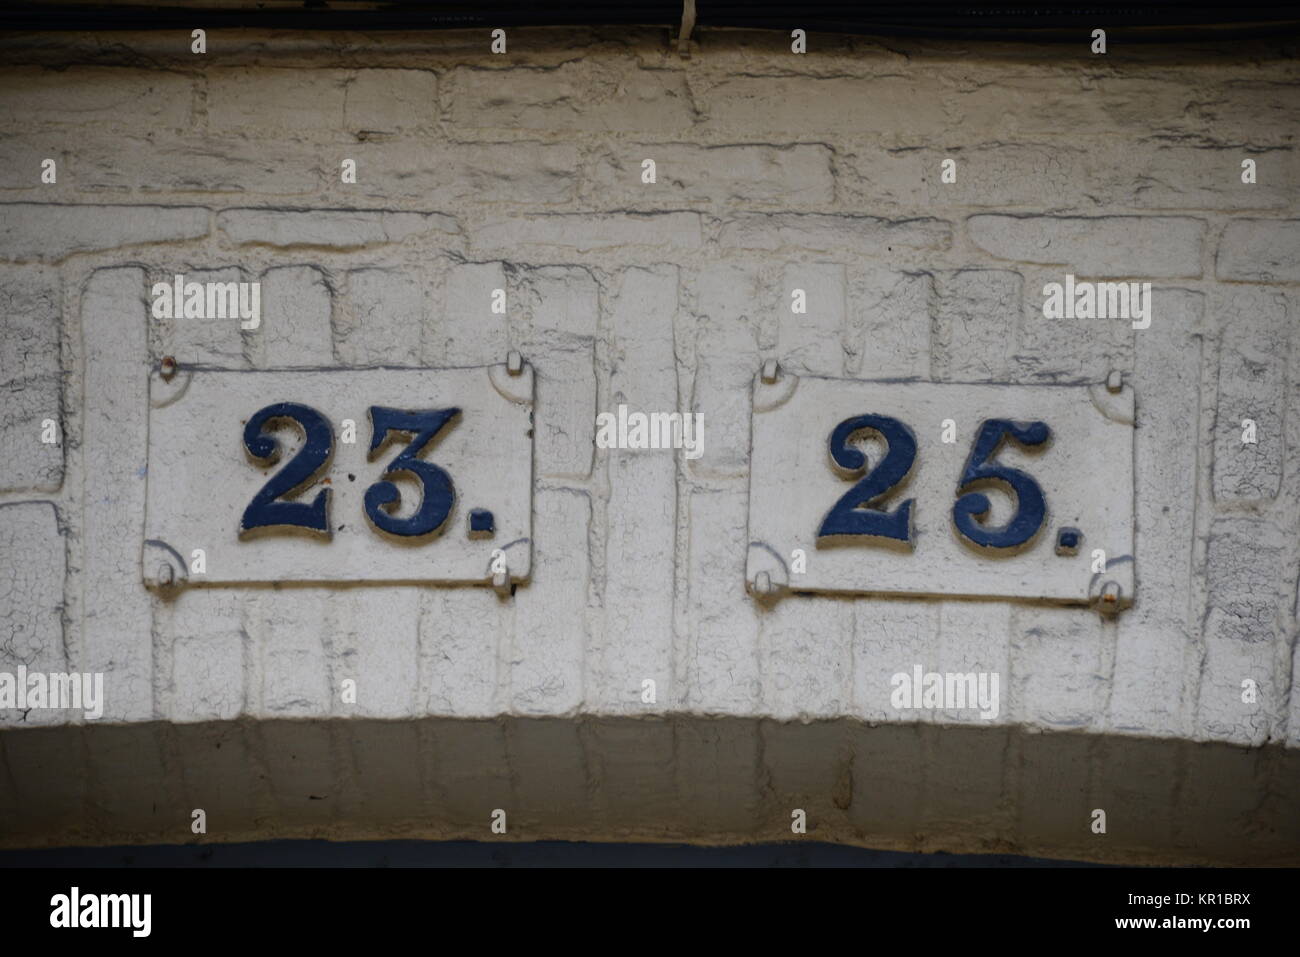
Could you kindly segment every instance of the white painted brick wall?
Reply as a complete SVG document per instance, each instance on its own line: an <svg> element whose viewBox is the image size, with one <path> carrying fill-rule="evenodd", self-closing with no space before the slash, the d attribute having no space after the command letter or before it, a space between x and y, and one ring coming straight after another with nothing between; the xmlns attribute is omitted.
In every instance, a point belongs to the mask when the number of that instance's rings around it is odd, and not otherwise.
<svg viewBox="0 0 1300 957"><path fill-rule="evenodd" d="M211 840L294 835L488 837L492 808L508 809L511 837L739 841L788 839L791 808L808 810L811 837L893 848L1016 851L1101 860L1300 862L1300 695L1293 693L1300 569L1300 106L1294 60L1155 47L1092 58L1017 46L982 53L914 43L906 54L840 40L796 58L773 36L705 32L692 59L677 58L657 31L631 31L599 47L573 31L514 31L508 57L490 57L477 34L442 33L390 46L359 36L344 54L308 37L211 35L206 59L162 35L124 37L112 50L5 37L0 99L0 667L105 672L107 711L98 724L47 711L0 711L0 844L189 840L190 808L208 809ZM744 593L751 378L768 356L799 373L948 382L1085 383L1121 369L1139 398L1134 499L1140 586L1138 603L1114 622L1087 611L999 601L794 597L764 608ZM168 601L141 587L148 371L162 358L232 369L472 365L499 361L518 348L537 369L533 581L505 600L489 590L415 587L191 589ZM262 281L262 328L150 318L147 288L181 271L193 279ZM901 715L889 706L890 676L920 663L928 670L999 672L1003 712L991 723L959 711ZM707 450L700 459L594 448L594 416L618 406L703 412ZM1146 331L1122 322L1043 320L1040 289L1064 275L1154 282L1154 319ZM1108 810L1109 834L1088 831L1094 807ZM790 314L791 289L808 291L808 314ZM39 442L45 417L59 422L60 444ZM1241 419L1257 421L1259 444L1241 445ZM58 183L40 184L42 158L57 159ZM1258 161L1258 184L1240 183L1241 159ZM1258 704L1240 702L1242 679L1258 681ZM958 161L958 183L940 182L942 159ZM337 694L345 677L359 683L355 706ZM339 182L343 159L357 161L357 184ZM658 183L640 182L644 158L656 160ZM507 290L507 315L489 309L496 288Z"/></svg>

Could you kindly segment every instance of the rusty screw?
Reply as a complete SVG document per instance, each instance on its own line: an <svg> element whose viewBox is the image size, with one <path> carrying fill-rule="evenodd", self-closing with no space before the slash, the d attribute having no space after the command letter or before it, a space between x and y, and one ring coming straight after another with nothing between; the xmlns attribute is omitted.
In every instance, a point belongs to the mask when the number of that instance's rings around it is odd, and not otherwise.
<svg viewBox="0 0 1300 957"><path fill-rule="evenodd" d="M177 363L174 357L170 356L166 356L161 360L160 367L160 375L164 381L170 382L177 372Z"/></svg>

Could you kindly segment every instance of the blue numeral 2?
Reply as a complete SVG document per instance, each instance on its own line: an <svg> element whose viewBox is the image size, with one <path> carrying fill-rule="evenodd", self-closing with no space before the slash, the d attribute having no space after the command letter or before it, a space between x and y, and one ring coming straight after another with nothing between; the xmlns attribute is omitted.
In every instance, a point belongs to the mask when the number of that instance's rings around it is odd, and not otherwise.
<svg viewBox="0 0 1300 957"><path fill-rule="evenodd" d="M301 529L330 538L329 517L330 488L322 489L310 503L279 500L303 490L313 483L326 468L333 450L333 432L327 420L316 410L301 404L285 402L264 407L249 419L243 432L243 441L249 456L261 466L272 466L280 459L280 442L266 432L274 432L285 423L295 423L304 433L304 444L290 462L268 481L247 506L242 516L239 533L241 538L260 528Z"/></svg>
<svg viewBox="0 0 1300 957"><path fill-rule="evenodd" d="M906 500L893 513L877 508L883 498L910 473L917 451L915 436L909 428L897 419L874 415L862 415L844 420L833 431L829 440L829 453L836 467L851 477L867 468L866 455L847 444L854 435L864 431L874 431L886 441L888 449L881 462L852 487L830 510L820 526L817 537L820 545L825 538L827 544L854 538L878 539L911 545L913 499Z"/></svg>

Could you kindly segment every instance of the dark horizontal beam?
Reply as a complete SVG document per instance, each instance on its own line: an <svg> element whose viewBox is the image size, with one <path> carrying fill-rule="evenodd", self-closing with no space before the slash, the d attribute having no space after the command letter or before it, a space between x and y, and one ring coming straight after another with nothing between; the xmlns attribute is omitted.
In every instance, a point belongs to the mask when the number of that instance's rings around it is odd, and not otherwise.
<svg viewBox="0 0 1300 957"><path fill-rule="evenodd" d="M1141 2L1037 3L1014 2L993 4L922 2L758 2L697 0L696 26L786 30L798 27L811 31L852 34L942 36L993 39L1032 38L1075 39L1097 27L1126 31L1125 39L1156 41L1168 39L1290 35L1300 34L1300 13L1295 3L1203 4L1161 0ZM402 0L339 3L328 0L227 0L223 2L73 2L69 0L13 0L0 6L0 30L121 30L253 28L328 30L413 30L540 26L654 25L675 28L681 19L681 3L650 0L627 2L476 3Z"/></svg>

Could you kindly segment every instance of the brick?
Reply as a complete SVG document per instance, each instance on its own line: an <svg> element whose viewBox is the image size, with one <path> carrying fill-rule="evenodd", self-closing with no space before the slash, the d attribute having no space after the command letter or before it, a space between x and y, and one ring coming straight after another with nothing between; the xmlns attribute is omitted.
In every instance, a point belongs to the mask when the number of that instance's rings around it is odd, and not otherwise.
<svg viewBox="0 0 1300 957"><path fill-rule="evenodd" d="M430 70L398 69L363 69L350 76L344 84L344 125L348 130L380 131L388 133L429 130L437 123L439 112L436 74Z"/></svg>
<svg viewBox="0 0 1300 957"><path fill-rule="evenodd" d="M356 795L351 807L345 807L345 812L355 818L385 820L400 828L408 820L418 821L430 811L426 798L421 763L413 758L420 753L419 726L416 722L360 720L348 722L342 730L355 771Z"/></svg>
<svg viewBox="0 0 1300 957"><path fill-rule="evenodd" d="M520 326L533 332L551 331L589 337L596 335L600 312L600 289L590 270L582 267L560 266L519 267L515 273L515 289L512 293L511 315L522 315L525 321Z"/></svg>
<svg viewBox="0 0 1300 957"><path fill-rule="evenodd" d="M906 600L876 601L860 599L854 602L854 618L851 654L853 669L853 714L863 721L893 723L927 722L934 718L928 711L895 709L891 700L894 675L901 673L911 676L915 666L920 664L925 672L935 670L932 663L937 662L940 604L930 601Z"/></svg>
<svg viewBox="0 0 1300 957"><path fill-rule="evenodd" d="M0 190L19 193L39 190L42 201L65 200L73 190L73 184L82 185L85 168L83 164L84 150L74 151L68 147L65 136L58 132L53 131L46 133L12 133L0 138ZM56 183L44 183L45 169L42 165L46 159L55 160Z"/></svg>
<svg viewBox="0 0 1300 957"><path fill-rule="evenodd" d="M1213 486L1215 499L1224 502L1259 502L1274 498L1279 490L1283 468L1284 446L1282 414L1288 345L1287 304L1281 295L1261 290L1237 288L1212 292L1213 313L1220 319L1220 342L1215 429ZM1254 443L1243 442L1247 418L1255 425Z"/></svg>
<svg viewBox="0 0 1300 957"><path fill-rule="evenodd" d="M718 834L750 834L759 801L757 768L759 760L756 722L742 721L734 718L705 724L696 722L679 724L677 732L675 757L680 780L691 782L691 817L685 822L688 833L693 831L697 839Z"/></svg>
<svg viewBox="0 0 1300 957"><path fill-rule="evenodd" d="M82 349L95 360L87 363L84 382L81 501L95 505L84 509L81 521L83 602L87 613L82 626L81 671L104 672L105 720L148 720L154 717L151 595L142 587L140 567L146 484L149 361L144 271L135 267L97 269L86 282L81 295Z"/></svg>
<svg viewBox="0 0 1300 957"><path fill-rule="evenodd" d="M1023 281L1018 273L1000 270L967 269L940 275L935 281L936 299L931 342L934 374L938 380L1012 382L1013 362L1005 347L1008 328L1013 328L1023 300Z"/></svg>
<svg viewBox="0 0 1300 957"><path fill-rule="evenodd" d="M1242 640L1240 622L1225 609L1210 608L1204 623L1205 654L1202 663L1196 717L1196 732L1205 738L1230 741L1255 747L1262 746L1275 736L1280 737L1286 728L1287 716L1284 706L1287 694L1287 681L1277 670L1278 651L1272 642ZM1254 692L1255 701L1243 700L1248 686Z"/></svg>
<svg viewBox="0 0 1300 957"><path fill-rule="evenodd" d="M675 722L654 716L648 717L610 718L588 724L591 776L596 785L598 808L597 820L614 834L643 834L670 819L676 806ZM630 800L622 800L620 795L631 795Z"/></svg>
<svg viewBox="0 0 1300 957"><path fill-rule="evenodd" d="M442 310L434 326L425 331L425 351L428 361L435 366L451 366L493 364L504 361L509 350L508 301L506 314L494 313L492 309L494 290L507 288L506 275L502 262L487 263L460 263L451 267L447 274L442 295Z"/></svg>
<svg viewBox="0 0 1300 957"><path fill-rule="evenodd" d="M967 219L967 233L974 244L996 258L1030 263L1053 264L1078 277L1157 279L1201 276L1201 246L1206 224L1201 220L1176 217L1136 217L1122 216L1094 217L1016 216L981 214Z"/></svg>
<svg viewBox="0 0 1300 957"><path fill-rule="evenodd" d="M269 720L258 724L256 738L261 747L258 756L264 767L279 819L295 821L299 826L326 825L335 818L341 784L351 783L340 772L331 736L330 726L300 721Z"/></svg>
<svg viewBox="0 0 1300 957"><path fill-rule="evenodd" d="M1252 789L1239 786L1238 782L1254 780L1263 773L1264 749L1230 748L1220 743L1185 747L1185 782L1174 805L1174 820L1186 821L1182 833L1193 839L1196 853L1206 859L1236 861L1253 857L1266 847L1275 852L1289 840L1282 834L1294 832L1294 815L1271 799ZM1279 834L1279 825L1286 830Z"/></svg>
<svg viewBox="0 0 1300 957"><path fill-rule="evenodd" d="M780 602L762 615L758 643L763 686L762 699L765 713L777 719L806 719L843 714L852 700L853 676L851 655L853 619L851 606L837 599L810 596Z"/></svg>
<svg viewBox="0 0 1300 957"><path fill-rule="evenodd" d="M249 364L245 348L245 333L241 328L241 318L236 316L227 318L155 318L152 314L153 297L151 291L148 298L151 308L150 321L153 340L156 344L153 354L158 358L170 354L181 366L199 364L233 369L247 368ZM250 279L237 266L218 269L195 270L187 269L181 271L185 283L245 283ZM158 281L171 287L177 273L160 271L150 275L149 290ZM265 316L265 300L259 299L261 314ZM257 332L249 332L249 338L256 338Z"/></svg>
<svg viewBox="0 0 1300 957"><path fill-rule="evenodd" d="M1276 636L1278 609L1283 603L1277 573L1289 551L1286 545L1287 532L1270 522L1243 516L1224 516L1215 520L1210 531L1207 562L1207 584L1211 609L1218 609L1225 614L1225 632L1236 640L1249 643L1273 640Z"/></svg>
<svg viewBox="0 0 1300 957"><path fill-rule="evenodd" d="M1107 838L1154 850L1176 843L1180 831L1188 830L1186 822L1168 810L1175 801L1183 758L1176 749L1165 747L1161 741L1124 736L1105 743L1102 759L1096 765L1095 806L1107 810Z"/></svg>
<svg viewBox="0 0 1300 957"><path fill-rule="evenodd" d="M1130 382L1139 400L1140 427L1135 430L1135 541L1139 594L1133 607L1124 612L1115 639L1107 727L1122 732L1164 736L1184 734L1188 716L1186 655L1200 628L1192 595L1199 582L1193 571L1196 524L1198 460L1202 429L1200 424L1203 296L1198 293L1160 289L1156 292L1160 321L1135 334L1134 367Z"/></svg>
<svg viewBox="0 0 1300 957"><path fill-rule="evenodd" d="M182 73L150 69L70 65L55 69L17 67L6 69L0 79L0 126L25 128L93 124L98 128L157 130L183 128L191 126L194 80Z"/></svg>
<svg viewBox="0 0 1300 957"><path fill-rule="evenodd" d="M463 66L451 69L447 81L447 94L450 105L450 123L453 130L501 129L560 132L652 130L658 133L691 128L693 116L690 92L682 72L624 67L617 83L610 83L607 67L586 59L578 59L553 67L482 68Z"/></svg>
<svg viewBox="0 0 1300 957"><path fill-rule="evenodd" d="M632 206L668 206L699 205L728 208L733 207L777 206L784 209L830 204L835 200L830 150L823 144L794 144L783 146L704 146L680 143L641 143L621 148L619 152L602 154L584 187L584 192L600 202ZM642 161L648 158L656 162L656 183L642 183Z"/></svg>
<svg viewBox="0 0 1300 957"><path fill-rule="evenodd" d="M1149 335L1152 329L1134 331L1131 318L1049 318L1043 315L1044 289L1049 283L1063 283L1064 272L1030 267L1023 270L1025 299L1020 312L1020 321L1012 348L1005 350L1010 372L1018 380L1054 383L1102 382L1113 369L1126 370L1131 366L1136 341L1140 336ZM1179 321L1178 299L1188 292L1155 285L1151 289L1151 327Z"/></svg>
<svg viewBox="0 0 1300 957"><path fill-rule="evenodd" d="M847 281L846 266L836 263L811 263L785 266L777 310L779 318L778 353L781 366L797 374L838 376L843 374L847 351ZM792 312L792 292L797 289L804 290L806 313Z"/></svg>
<svg viewBox="0 0 1300 957"><path fill-rule="evenodd" d="M1258 747L1285 728L1284 679L1277 674L1277 661L1283 657L1289 623L1280 611L1292 597L1290 583L1279 583L1277 569L1294 567L1293 533L1262 520L1241 516L1224 516L1215 520L1210 530L1207 560L1208 607L1201 635L1205 650L1202 658L1196 716L1197 734ZM1258 700L1254 703L1242 702L1243 680L1255 681ZM1287 577L1294 581L1295 573L1288 570Z"/></svg>
<svg viewBox="0 0 1300 957"><path fill-rule="evenodd" d="M1012 643L1015 631L1011 606L1004 603L949 601L940 606L935 658L932 667L927 661L925 670L943 673L977 674L987 674L986 686L991 699L993 674L997 676L997 714L986 718L981 709L968 699L966 709L936 710L935 719L945 723L981 726L1011 723L1013 707L1020 703L1013 687L1013 667L1018 667L1018 659L1013 653Z"/></svg>
<svg viewBox="0 0 1300 957"><path fill-rule="evenodd" d="M0 505L0 610L0 670L16 677L18 666L25 666L29 672L62 672L68 670L63 619L66 566L65 541L59 529L55 506L47 501ZM0 708L0 727L63 723L82 719L83 712L59 709L34 709L26 712Z"/></svg>
<svg viewBox="0 0 1300 957"><path fill-rule="evenodd" d="M112 822L110 826L120 833L186 833L185 818L188 813L170 800L160 800L158 782L165 778L163 753L156 727L103 724L88 726L86 733L86 752L88 756L88 774L91 783L90 816ZM120 768L131 768L131 774L121 774Z"/></svg>
<svg viewBox="0 0 1300 957"><path fill-rule="evenodd" d="M932 300L934 293L932 276L921 274L898 273L872 266L865 266L851 272L849 292L850 327L849 334L853 347L846 360L848 374L863 378L929 378L931 357L930 345Z"/></svg>
<svg viewBox="0 0 1300 957"><path fill-rule="evenodd" d="M330 714L338 693L333 686L324 642L330 637L325 595L318 589L276 590L252 593L247 600L244 625L258 663L256 686L250 690L250 708L257 717L320 717Z"/></svg>
<svg viewBox="0 0 1300 957"><path fill-rule="evenodd" d="M312 266L283 266L268 270L261 278L261 322L259 328L248 332L256 368L329 366L334 364L332 321L333 291L324 273Z"/></svg>
<svg viewBox="0 0 1300 957"><path fill-rule="evenodd" d="M414 366L421 363L421 331L425 328L430 311L424 288L416 278L400 270L365 268L350 271L347 275L346 308L342 311L335 329L336 339L334 349L340 361L349 366L387 365Z"/></svg>
<svg viewBox="0 0 1300 957"><path fill-rule="evenodd" d="M0 205L0 260L15 262L58 262L76 253L151 243L172 242L202 237L208 233L208 210L198 207L70 205L14 203Z"/></svg>
<svg viewBox="0 0 1300 957"><path fill-rule="evenodd" d="M477 248L490 250L537 246L572 249L581 253L626 247L674 247L686 249L697 249L704 243L699 215L692 212L662 212L664 213L536 214L488 222L473 233L473 242Z"/></svg>
<svg viewBox="0 0 1300 957"><path fill-rule="evenodd" d="M672 602L677 518L675 453L664 450L611 450L606 454L609 488L605 550L604 630L602 646L589 658L586 685L589 705L611 713L661 713L681 697L672 683L674 640ZM611 316L615 368L610 381L610 410L625 402L630 410L665 411L678 408L673 326L677 303L678 274L676 268L634 269L625 270ZM656 704L641 704L642 681L655 681Z"/></svg>
<svg viewBox="0 0 1300 957"><path fill-rule="evenodd" d="M1129 144L1120 152L1104 144L1078 153L1040 148L1047 163L1046 195L1066 196L1078 184L1087 183L1091 200L1113 208L1247 210L1284 208L1290 203L1289 194L1300 179L1300 157L1290 148L1257 154L1235 146L1189 147L1164 144L1145 146ZM1253 184L1241 183L1242 160L1248 157L1256 160L1259 179ZM993 199L1000 194L997 185L989 183ZM1003 178L1008 184L1014 175Z"/></svg>
<svg viewBox="0 0 1300 957"><path fill-rule="evenodd" d="M150 135L125 135L105 141L95 140L80 146L70 158L75 166L59 162L59 181L89 192L132 192L142 197L162 193L209 193L223 196L243 194L287 197L319 194L326 176L338 177L338 166L323 170L320 149L309 143L293 142L267 134L262 138L239 135L188 135L160 140Z"/></svg>
<svg viewBox="0 0 1300 957"><path fill-rule="evenodd" d="M497 690L500 670L499 645L509 630L508 608L490 588L466 588L462 589L430 589L421 602L419 645L419 680L417 703L419 713L460 717L491 717L501 712Z"/></svg>
<svg viewBox="0 0 1300 957"><path fill-rule="evenodd" d="M1210 529L1207 560L1208 609L1204 621L1202 637L1205 650L1201 664L1196 724L1198 733L1218 739L1257 746L1270 739L1284 737L1286 724L1285 687L1288 680L1278 667L1291 656L1287 634L1293 626L1292 609L1296 579L1294 537L1292 528L1245 516L1227 515L1217 518ZM1255 681L1258 701L1242 702L1243 680Z"/></svg>
<svg viewBox="0 0 1300 957"><path fill-rule="evenodd" d="M926 760L920 727L913 724L885 724L877 726L853 724L848 731L853 753L851 802L848 811L854 829L875 847L887 842L912 849L915 843L924 796Z"/></svg>
<svg viewBox="0 0 1300 957"><path fill-rule="evenodd" d="M538 833L566 833L578 836L589 833L593 812L593 794L587 780L585 750L578 726L570 721L529 719L515 722L507 739L508 761L518 782L509 820L510 832L521 838Z"/></svg>
<svg viewBox="0 0 1300 957"><path fill-rule="evenodd" d="M339 210L231 209L217 214L217 226L233 242L286 248L308 246L342 250L402 242L412 237L434 235L444 238L458 233L459 228L452 217L440 213L400 212L377 210Z"/></svg>
<svg viewBox="0 0 1300 957"><path fill-rule="evenodd" d="M408 199L439 206L466 202L476 207L485 204L517 203L525 196L530 207L567 203L575 197L578 178L579 152L572 144L535 142L453 143L407 138L359 142L338 150L339 158L353 158L357 164L357 183L341 184L337 163L328 172L327 180L335 197L348 202L360 195L382 203Z"/></svg>
<svg viewBox="0 0 1300 957"><path fill-rule="evenodd" d="M1063 729L1096 727L1103 719L1111 682L1109 647L1110 640L1098 615L1075 608L1061 609L1025 607L1015 609L1009 663L1015 676L1003 671L1001 683L1005 716L1007 704L1013 705L1016 721L1030 726Z"/></svg>
<svg viewBox="0 0 1300 957"><path fill-rule="evenodd" d="M53 271L40 267L1 267L0 272L0 389L6 397L0 409L0 490L24 490L55 491L62 485L64 473L64 445L62 405L61 315L62 309L59 278ZM42 442L46 420L54 421L56 443Z"/></svg>
<svg viewBox="0 0 1300 957"><path fill-rule="evenodd" d="M591 502L587 493L581 491L540 489L534 493L534 563L531 583L515 593L516 612L512 652L510 658L510 711L517 714L538 715L576 714L583 706L583 671L588 632L586 621L589 575L588 542L591 520Z"/></svg>
<svg viewBox="0 0 1300 957"><path fill-rule="evenodd" d="M256 834L260 825L277 817L279 809L274 807L265 775L249 775L248 769L263 758L256 728L235 723L176 724L173 732L179 762L178 777L188 805L180 808L183 839L192 840L190 814L195 807L207 811L210 835Z"/></svg>
<svg viewBox="0 0 1300 957"><path fill-rule="evenodd" d="M756 608L744 591L745 553L733 544L746 539L747 497L744 491L693 491L689 500L690 537L688 586L690 626L681 670L686 686L683 705L694 711L746 715L761 714L762 679L758 640L759 619Z"/></svg>
<svg viewBox="0 0 1300 957"><path fill-rule="evenodd" d="M750 429L750 387L761 364L752 313L758 294L758 280L751 269L728 265L710 266L700 273L697 282L696 366L690 411L702 415L702 455L687 461L692 475L720 477L743 477L748 466ZM677 408L675 400L671 405L643 410L670 412Z"/></svg>
<svg viewBox="0 0 1300 957"><path fill-rule="evenodd" d="M534 467L537 475L546 478L583 480L591 474L594 453L597 392L597 382L592 340L548 335L521 342L522 353L535 369L536 407L534 414Z"/></svg>
<svg viewBox="0 0 1300 957"><path fill-rule="evenodd" d="M76 832L88 829L87 813L92 794L92 783L85 771L84 759L79 749L58 746L69 740L66 728L29 728L20 732L8 731L0 735L0 745L4 750L5 765L12 783L13 805L20 809L19 825L15 828L7 821L2 833L10 844L14 840L11 835ZM81 743L81 728L71 740Z"/></svg>
<svg viewBox="0 0 1300 957"><path fill-rule="evenodd" d="M207 71L206 84L208 122L211 129L217 131L257 128L275 131L281 134L318 129L328 130L341 128L344 117L344 106L350 75L343 71L318 69L310 71L282 68L218 68Z"/></svg>
<svg viewBox="0 0 1300 957"><path fill-rule="evenodd" d="M853 766L851 747L845 727L835 722L795 723L765 722L759 725L762 774L770 796L763 809L762 832L776 839L790 835L794 809L805 811L808 839L817 840L821 831L839 831L848 819L847 811L852 800Z"/></svg>
<svg viewBox="0 0 1300 957"><path fill-rule="evenodd" d="M433 763L431 777L437 784L440 823L449 824L482 840L504 839L490 831L495 809L506 810L507 835L510 827L514 792L509 765L505 726L499 721L485 721L439 722L433 738L431 752Z"/></svg>
<svg viewBox="0 0 1300 957"><path fill-rule="evenodd" d="M1006 831L1008 814L1004 807L1005 769L1011 730L991 731L979 728L944 728L932 737L933 747L928 756L936 767L943 769L936 781L928 782L921 824L928 836L938 836L952 830L962 832L968 828L995 847L998 834ZM963 822L959 828L953 828L953 821Z"/></svg>
<svg viewBox="0 0 1300 957"><path fill-rule="evenodd" d="M364 589L349 602L332 602L326 631L328 642L326 654L330 677L330 697L333 713L346 716L393 719L417 713L420 606L420 589L411 586ZM345 679L355 682L355 705L343 700L342 693Z"/></svg>
<svg viewBox="0 0 1300 957"><path fill-rule="evenodd" d="M245 712L245 660L247 636L244 630L241 601L224 590L190 589L158 611L156 623L160 633L173 636L168 701L165 709L170 721L185 722L231 720Z"/></svg>
<svg viewBox="0 0 1300 957"><path fill-rule="evenodd" d="M1090 792L1087 769L1090 763L1090 739L1083 735L1063 733L1019 735L1018 816L1015 833L1022 853L1034 854L1048 847L1061 849L1055 853L1087 857L1086 842L1104 840L1104 836L1092 833L1093 810L1099 807L1106 812L1108 828L1111 815L1122 814L1123 807L1110 802L1100 805L1101 795Z"/></svg>
<svg viewBox="0 0 1300 957"><path fill-rule="evenodd" d="M726 77L695 94L698 107L706 119L706 128L718 126L755 132L773 132L785 137L820 136L845 134L856 135L865 130L906 130L916 140L945 135L949 125L940 94L917 85L913 79L900 76L854 76L830 77L775 75Z"/></svg>
<svg viewBox="0 0 1300 957"><path fill-rule="evenodd" d="M1225 229L1216 257L1216 277L1222 280L1254 282L1300 282L1300 220L1233 220Z"/></svg>
<svg viewBox="0 0 1300 957"><path fill-rule="evenodd" d="M889 220L873 216L782 213L736 215L723 224L719 242L723 247L772 251L791 248L819 251L851 251L859 255L882 256L896 248L910 250L941 250L951 246L951 226L937 219Z"/></svg>

